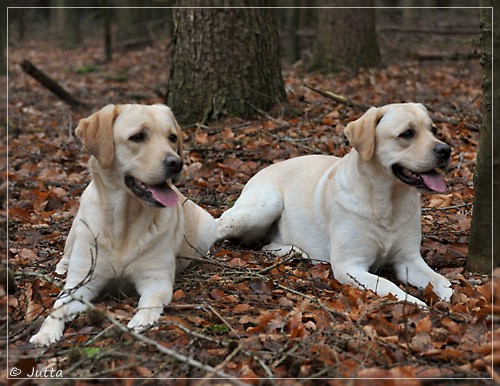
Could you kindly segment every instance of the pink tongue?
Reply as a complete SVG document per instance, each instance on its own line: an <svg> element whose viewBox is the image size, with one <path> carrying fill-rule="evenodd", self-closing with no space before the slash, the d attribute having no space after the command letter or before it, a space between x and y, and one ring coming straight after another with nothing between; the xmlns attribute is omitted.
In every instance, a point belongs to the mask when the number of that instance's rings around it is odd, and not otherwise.
<svg viewBox="0 0 500 386"><path fill-rule="evenodd" d="M172 207L176 205L178 200L178 197L175 191L170 188L167 183L153 186L148 186L148 189L152 194L155 199L166 207Z"/></svg>
<svg viewBox="0 0 500 386"><path fill-rule="evenodd" d="M422 178L426 186L430 189L434 191L441 192L445 192L446 190L446 186L444 178L442 175L434 171L426 173L421 173L420 175Z"/></svg>

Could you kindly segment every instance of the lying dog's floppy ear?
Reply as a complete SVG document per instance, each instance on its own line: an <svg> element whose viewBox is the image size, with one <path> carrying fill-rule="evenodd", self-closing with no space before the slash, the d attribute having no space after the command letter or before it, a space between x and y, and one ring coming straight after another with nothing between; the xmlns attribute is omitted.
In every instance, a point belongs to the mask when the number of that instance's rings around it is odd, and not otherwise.
<svg viewBox="0 0 500 386"><path fill-rule="evenodd" d="M361 156L361 158L365 161L369 160L373 155L375 148L375 129L382 116L381 108L371 107L365 114L355 121L349 123L345 129L344 133L348 139L352 147L356 149Z"/></svg>
<svg viewBox="0 0 500 386"><path fill-rule="evenodd" d="M90 116L80 120L75 132L88 152L96 158L103 169L110 167L114 159L114 143L113 128L114 122L119 113L118 107L113 104L109 104Z"/></svg>

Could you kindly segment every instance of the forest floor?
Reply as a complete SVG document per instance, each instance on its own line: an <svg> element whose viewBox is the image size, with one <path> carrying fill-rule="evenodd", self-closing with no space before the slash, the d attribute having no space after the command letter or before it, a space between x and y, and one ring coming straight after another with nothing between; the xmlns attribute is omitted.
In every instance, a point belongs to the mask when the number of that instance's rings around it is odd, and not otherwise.
<svg viewBox="0 0 500 386"><path fill-rule="evenodd" d="M205 126L199 125L183 128L184 146L189 163L179 189L217 218L234 203L246 181L257 171L277 161L308 154L344 155L350 150L341 131L347 123L362 115L363 110L331 101L305 86L344 95L359 103L371 105L414 101L424 103L437 119L438 136L453 148L451 163L446 171L448 192L422 195L422 254L429 265L452 281L455 293L450 303L438 301L431 291L406 290L432 305L427 310L336 282L329 264L315 264L290 256L277 260L258 249L217 242L204 262L195 262L176 280L174 298L157 325L139 336L120 329L115 323L126 325L137 304L137 296L107 296L95 302L95 309L67 324L63 339L48 348L35 348L28 342L52 304L64 278L54 274L82 192L90 179L85 167L88 157L72 135L78 121L108 103L161 103L167 80L167 53L163 44L119 53L111 63L102 63L100 47L92 46L66 52L54 47L27 44L9 51L9 166L1 177L9 179L9 219L8 262L14 278L1 295L2 310L8 308L8 354L5 376L12 376L14 366L25 376L33 369L60 371L64 377L78 378L81 386L86 378L203 378L198 384L215 384L213 379L230 375L245 383L258 384L265 378L270 385L313 384L312 378L338 378L323 383L342 384L340 378L382 378L371 383L386 384L383 378L405 378L397 384L421 385L419 378L434 378L435 384L449 384L448 378L498 378L498 358L493 355L491 342L500 340L498 304L492 305L492 278L465 271L473 196L473 178L482 105L481 70L478 60L440 62L407 60L355 74L324 75L306 72L301 66L284 70L288 102L253 120L230 118ZM90 106L72 110L20 70L23 58L31 61ZM500 289L495 287L496 299L500 298ZM144 384L159 384L145 379Z"/></svg>

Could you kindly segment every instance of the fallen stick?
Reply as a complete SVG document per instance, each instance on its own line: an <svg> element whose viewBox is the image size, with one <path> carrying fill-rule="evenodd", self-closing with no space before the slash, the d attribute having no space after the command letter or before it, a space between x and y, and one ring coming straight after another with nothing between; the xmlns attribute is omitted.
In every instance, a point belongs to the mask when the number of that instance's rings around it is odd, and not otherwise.
<svg viewBox="0 0 500 386"><path fill-rule="evenodd" d="M377 28L377 32L390 32L413 33L434 34L441 35L479 35L481 30L477 29L441 29L435 28L413 27L406 27L394 25L394 26L381 27Z"/></svg>
<svg viewBox="0 0 500 386"><path fill-rule="evenodd" d="M353 107L358 109L365 110L369 109L371 106L367 104L350 100L349 98L343 95L334 93L333 92L320 90L307 85L305 85L305 87L323 96L333 100L339 103L345 104L346 105L350 107Z"/></svg>
<svg viewBox="0 0 500 386"><path fill-rule="evenodd" d="M420 61L430 61L434 60L439 61L457 61L464 60L481 59L481 53L472 52L468 53L426 53L412 52L408 54L412 58L414 58Z"/></svg>
<svg viewBox="0 0 500 386"><path fill-rule="evenodd" d="M454 125L452 126L457 126L461 124L466 128L472 131L479 132L479 127L473 124L472 124L451 118L443 117L439 117L431 115L431 119L436 123L448 123Z"/></svg>
<svg viewBox="0 0 500 386"><path fill-rule="evenodd" d="M85 106L86 104L80 101L74 97L55 81L39 69L28 60L23 60L20 65L23 71L27 74L31 76L50 91L67 104L71 106L76 107Z"/></svg>
<svg viewBox="0 0 500 386"><path fill-rule="evenodd" d="M307 88L323 96L335 101L357 109L366 110L373 106L361 102L357 102L350 99L346 96L328 91L323 91L307 85L303 85ZM431 114L430 116L433 122L438 123L448 123L457 126L461 124L466 128L473 131L479 132L479 129L476 125L464 122L458 119L443 117L436 116Z"/></svg>
<svg viewBox="0 0 500 386"><path fill-rule="evenodd" d="M222 379L226 379L230 383L232 383L237 386L247 386L245 382L241 381L235 376L230 375L207 364L202 363L195 359L184 355L164 346L152 339L140 334L133 329L129 329L118 321L110 316L106 314L107 319L114 325L123 332L131 335L136 339L146 344L154 347L158 351L178 361L188 365L206 372L212 376L215 376Z"/></svg>
<svg viewBox="0 0 500 386"><path fill-rule="evenodd" d="M248 386L245 382L239 380L237 376L230 375L220 370L218 370L211 365L202 363L193 358L181 354L172 349L168 348L153 340L139 333L133 329L130 329L121 323L116 319L107 313L105 313L106 319L113 325L123 332L129 334L140 341L155 348L160 352L178 361L206 372L212 375L223 379L227 379L227 381L237 386ZM34 272L25 272L26 275L42 278L49 282L55 282L52 277L42 274ZM84 299L78 299L76 300L86 305L91 310L96 309L94 304Z"/></svg>

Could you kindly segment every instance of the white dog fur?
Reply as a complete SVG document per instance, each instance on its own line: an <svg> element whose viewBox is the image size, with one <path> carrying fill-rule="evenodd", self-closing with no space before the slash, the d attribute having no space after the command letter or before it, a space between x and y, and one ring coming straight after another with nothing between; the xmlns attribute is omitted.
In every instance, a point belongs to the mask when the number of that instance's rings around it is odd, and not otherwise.
<svg viewBox="0 0 500 386"><path fill-rule="evenodd" d="M182 172L182 139L179 127L170 109L163 105L130 105L108 105L89 117L81 120L76 130L77 135L91 155L89 166L92 173L92 181L82 195L79 210L67 239L64 256L55 270L59 273L68 272L64 289L54 305L54 310L45 320L39 332L30 339L31 344L48 345L60 339L66 322L88 308L88 302L95 298L110 278L126 278L131 280L140 296L138 310L128 324L129 328L140 330L156 322L172 298L175 273L189 264L189 260L175 258L179 256L195 257L206 253L214 242L216 235L216 223L210 214L182 195L173 185Z"/></svg>
<svg viewBox="0 0 500 386"><path fill-rule="evenodd" d="M359 119L347 125L345 133L353 148L349 154L342 158L318 155L299 157L272 165L262 170L249 180L235 204L217 220L217 239L240 239L247 243L259 240L270 243L263 248L281 256L295 251L310 259L330 262L335 278L342 283L372 290L381 296L391 293L399 299L425 306L424 302L408 294L391 281L373 274L382 265L391 265L399 281L424 289L430 282L439 298L449 301L453 292L449 281L429 267L421 256L420 194L418 189L445 191L444 178L433 169L445 166L450 156L450 148L434 137L431 131L432 121L423 105L412 103L386 105L380 108L371 108Z"/></svg>

